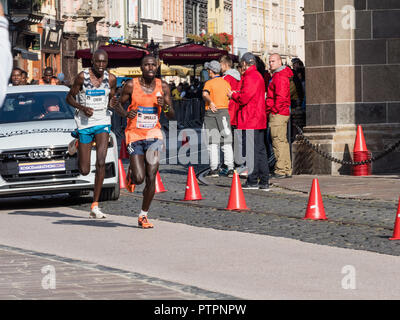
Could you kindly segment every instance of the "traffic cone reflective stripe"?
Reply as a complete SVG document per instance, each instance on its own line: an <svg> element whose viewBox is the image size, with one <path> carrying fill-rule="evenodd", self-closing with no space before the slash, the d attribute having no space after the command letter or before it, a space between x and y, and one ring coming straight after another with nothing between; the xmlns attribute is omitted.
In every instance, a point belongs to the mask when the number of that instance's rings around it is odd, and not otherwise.
<svg viewBox="0 0 400 320"><path fill-rule="evenodd" d="M232 181L232 182L228 204L226 210L249 210L249 209L246 204L244 195L242 189L239 176L235 169Z"/></svg>
<svg viewBox="0 0 400 320"><path fill-rule="evenodd" d="M160 193L168 191L165 189L163 184L162 181L161 177L158 171L157 172L155 186L155 193Z"/></svg>
<svg viewBox="0 0 400 320"><path fill-rule="evenodd" d="M191 165L189 168L187 180L185 196L184 200L186 201L195 200L201 200L202 198L195 173L193 168Z"/></svg>
<svg viewBox="0 0 400 320"><path fill-rule="evenodd" d="M391 238L388 239L391 240L400 240L400 197L399 199L398 208L397 210L395 222L393 234Z"/></svg>
<svg viewBox="0 0 400 320"><path fill-rule="evenodd" d="M121 142L121 146L119 158L122 159L129 159L129 155L127 151L127 147L126 144L125 139L124 137Z"/></svg>
<svg viewBox="0 0 400 320"><path fill-rule="evenodd" d="M126 175L122 162L121 158L120 160L119 158L118 163L119 179L120 189L122 189L126 188L127 183L126 180Z"/></svg>
<svg viewBox="0 0 400 320"><path fill-rule="evenodd" d="M302 219L321 220L325 220L327 219L324 208L318 180L319 179L313 179L312 186L309 198L305 217Z"/></svg>

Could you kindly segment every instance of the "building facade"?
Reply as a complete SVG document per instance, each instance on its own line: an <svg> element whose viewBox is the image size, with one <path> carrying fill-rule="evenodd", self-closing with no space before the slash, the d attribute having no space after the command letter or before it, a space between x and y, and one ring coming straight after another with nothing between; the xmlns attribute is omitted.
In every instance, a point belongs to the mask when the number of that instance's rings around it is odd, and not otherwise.
<svg viewBox="0 0 400 320"><path fill-rule="evenodd" d="M66 81L71 83L76 75L82 70L81 61L75 58L75 51L78 50L89 48L93 51L101 45L106 43L109 39L109 28L110 24L109 15L109 10L104 8L109 8L111 4L109 0L65 0L60 2L60 15L64 22L64 26L61 47L62 45L62 70L65 76Z"/></svg>
<svg viewBox="0 0 400 320"><path fill-rule="evenodd" d="M46 67L52 67L55 74L61 72L62 68L61 63L62 59L61 54L61 43L63 27L64 22L61 20L58 9L60 4L58 0L50 0L43 2L33 0L29 0L17 2L12 0L5 1L1 0L6 14L9 21L10 31L10 42L11 42L14 65L19 67L28 72L28 81L37 80L41 78L43 71Z"/></svg>
<svg viewBox="0 0 400 320"><path fill-rule="evenodd" d="M193 34L198 35L202 33L208 33L208 0L185 0L185 11L184 9L185 17L184 19L185 23L184 37L185 39L187 34Z"/></svg>
<svg viewBox="0 0 400 320"><path fill-rule="evenodd" d="M374 157L380 154L398 141L400 133L400 92L397 87L400 80L400 5L399 1L361 0L338 1L330 0L307 0L305 4L306 89L307 93L306 120L305 135L310 141L328 154L340 160L353 160L353 149L358 125L362 126L367 147ZM293 147L295 173L318 174L351 174L352 166L339 164L320 156L304 145L296 143ZM372 163L372 174L392 173L397 175L400 168L400 151L395 149L379 160Z"/></svg>
<svg viewBox="0 0 400 320"><path fill-rule="evenodd" d="M232 26L233 30L232 29L233 39L233 53L236 55L241 56L248 51L248 42L247 37L248 39L247 26L247 0L233 0L232 5L232 10L233 22Z"/></svg>
<svg viewBox="0 0 400 320"><path fill-rule="evenodd" d="M225 33L232 34L232 26L233 22L232 9L232 0L208 0L208 32L212 34Z"/></svg>
<svg viewBox="0 0 400 320"><path fill-rule="evenodd" d="M184 0L163 0L163 37L162 46L167 47L172 46L185 41L184 36Z"/></svg>
<svg viewBox="0 0 400 320"><path fill-rule="evenodd" d="M301 9L304 5L304 0L291 1L285 0L247 0L247 19L248 23L247 27L248 35L248 49L258 55L263 56L264 60L272 53L279 53L283 58L284 62L290 62L290 58L297 57L304 59L304 48L302 35L303 29L301 28L303 24L302 20Z"/></svg>

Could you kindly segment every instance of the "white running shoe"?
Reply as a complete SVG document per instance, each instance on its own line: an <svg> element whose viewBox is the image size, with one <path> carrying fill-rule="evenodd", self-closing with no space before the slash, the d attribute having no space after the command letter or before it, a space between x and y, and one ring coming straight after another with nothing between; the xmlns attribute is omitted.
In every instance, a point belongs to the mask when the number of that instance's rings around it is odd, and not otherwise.
<svg viewBox="0 0 400 320"><path fill-rule="evenodd" d="M101 219L107 218L107 217L104 213L103 214L100 210L98 206L94 206L91 210L90 214L90 218Z"/></svg>
<svg viewBox="0 0 400 320"><path fill-rule="evenodd" d="M72 156L77 152L78 148L78 140L76 139L74 139L69 143L68 148L68 152L70 156Z"/></svg>

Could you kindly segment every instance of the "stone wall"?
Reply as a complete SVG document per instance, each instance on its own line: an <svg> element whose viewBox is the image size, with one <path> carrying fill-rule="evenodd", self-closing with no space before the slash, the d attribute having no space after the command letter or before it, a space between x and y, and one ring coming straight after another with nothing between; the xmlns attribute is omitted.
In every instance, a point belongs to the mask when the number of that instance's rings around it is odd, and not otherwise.
<svg viewBox="0 0 400 320"><path fill-rule="evenodd" d="M400 139L400 0L305 0L306 87L307 103L307 116L305 132L314 143L319 143L323 148L334 156L343 159L351 159L357 125L362 125L368 148L375 155L383 151L386 147ZM309 173L348 174L351 168L339 166L316 158L314 154L307 157L315 158L308 166L298 164L304 162L304 148L295 143L294 148L295 173ZM373 173L389 173L400 172L400 154L396 152L373 165Z"/></svg>

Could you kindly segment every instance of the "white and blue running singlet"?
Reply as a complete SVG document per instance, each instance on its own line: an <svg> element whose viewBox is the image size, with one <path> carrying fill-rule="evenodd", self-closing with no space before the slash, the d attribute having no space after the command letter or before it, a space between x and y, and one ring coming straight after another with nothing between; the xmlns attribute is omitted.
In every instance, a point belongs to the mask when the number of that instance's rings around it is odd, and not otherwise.
<svg viewBox="0 0 400 320"><path fill-rule="evenodd" d="M110 88L109 81L109 75L107 71L104 72L103 80L99 87L96 87L91 83L90 78L89 69L87 69L83 71L84 73L84 82L81 90L78 95L78 100L81 105L88 107L93 109L93 114L90 118L86 116L83 111L77 110L75 114L75 120L79 129L83 129L95 126L102 125L111 125L111 118L112 112L107 109L109 101Z"/></svg>

